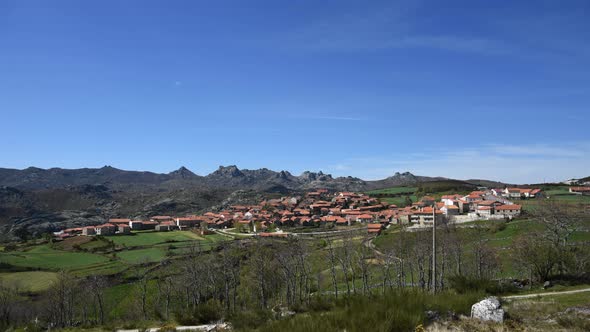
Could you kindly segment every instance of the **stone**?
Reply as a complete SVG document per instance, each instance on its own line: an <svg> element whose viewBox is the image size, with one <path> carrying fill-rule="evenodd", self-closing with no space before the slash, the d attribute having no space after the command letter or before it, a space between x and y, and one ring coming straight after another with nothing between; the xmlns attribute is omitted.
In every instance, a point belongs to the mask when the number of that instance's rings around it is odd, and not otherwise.
<svg viewBox="0 0 590 332"><path fill-rule="evenodd" d="M550 281L546 281L543 285L543 289L546 289L552 287L552 283Z"/></svg>
<svg viewBox="0 0 590 332"><path fill-rule="evenodd" d="M495 297L489 297L473 305L471 311L471 317L477 319L484 321L503 322L504 320L505 313L501 306L500 301Z"/></svg>
<svg viewBox="0 0 590 332"><path fill-rule="evenodd" d="M436 321L440 319L440 316L438 312L437 311L433 311L429 310L425 312L426 317L428 321Z"/></svg>

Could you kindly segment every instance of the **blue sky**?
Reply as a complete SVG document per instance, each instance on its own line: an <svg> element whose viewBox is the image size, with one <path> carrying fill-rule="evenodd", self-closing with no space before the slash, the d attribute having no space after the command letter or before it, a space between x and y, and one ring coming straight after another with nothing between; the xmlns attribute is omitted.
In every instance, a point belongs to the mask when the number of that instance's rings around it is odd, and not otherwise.
<svg viewBox="0 0 590 332"><path fill-rule="evenodd" d="M396 171L457 178L484 178L523 183L558 180L590 175L590 74L590 3L586 1L103 1L42 1L8 0L0 2L0 106L1 118L0 167L100 167L106 164L125 169L169 172L183 165L200 174L207 174L221 165L236 164L241 168L267 168L298 173L311 170L376 179L392 175Z"/></svg>

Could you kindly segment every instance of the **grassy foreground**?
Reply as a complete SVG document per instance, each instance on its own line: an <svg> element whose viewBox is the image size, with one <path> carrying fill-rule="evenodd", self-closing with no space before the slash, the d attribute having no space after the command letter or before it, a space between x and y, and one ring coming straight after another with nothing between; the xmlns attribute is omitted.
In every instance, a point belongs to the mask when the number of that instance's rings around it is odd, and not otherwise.
<svg viewBox="0 0 590 332"><path fill-rule="evenodd" d="M364 296L354 296L348 299L339 299L332 305L320 299L316 301L316 307L312 306L308 313L297 315L290 319L274 321L265 325L257 330L262 331L306 331L414 331L418 326L428 323L428 310L442 316L447 316L449 312L455 315L468 315L472 304L478 301L484 295L479 293L459 294L451 292L440 293L434 296L424 292L409 290L393 290L384 295Z"/></svg>

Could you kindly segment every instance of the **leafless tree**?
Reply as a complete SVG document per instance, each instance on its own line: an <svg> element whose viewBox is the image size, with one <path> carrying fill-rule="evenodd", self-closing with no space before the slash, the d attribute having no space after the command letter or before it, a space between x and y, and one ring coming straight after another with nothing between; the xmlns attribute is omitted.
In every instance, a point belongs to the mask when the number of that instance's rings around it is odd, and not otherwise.
<svg viewBox="0 0 590 332"><path fill-rule="evenodd" d="M14 287L7 285L3 284L0 279L0 328L7 327L11 324L11 320L12 310L14 306L16 299L17 293Z"/></svg>
<svg viewBox="0 0 590 332"><path fill-rule="evenodd" d="M168 276L157 280L158 296L160 300L159 302L164 306L164 312L163 316L167 321L170 317L170 311L172 299L174 292L175 286L172 277Z"/></svg>
<svg viewBox="0 0 590 332"><path fill-rule="evenodd" d="M47 293L48 305L47 304L48 318L51 326L62 327L73 326L75 322L75 317L78 295L80 295L78 281L70 275L63 271L58 274L57 279L50 288Z"/></svg>
<svg viewBox="0 0 590 332"><path fill-rule="evenodd" d="M106 289L107 285L106 279L102 276L89 276L87 284L89 290L96 309L98 310L97 315L99 323L102 325L105 323L104 296L104 290Z"/></svg>
<svg viewBox="0 0 590 332"><path fill-rule="evenodd" d="M142 270L142 266L138 266L135 273L137 281L136 284L136 288L137 298L139 306L143 319L146 320L148 319L148 297L149 277L146 271Z"/></svg>
<svg viewBox="0 0 590 332"><path fill-rule="evenodd" d="M516 242L515 247L513 251L515 260L521 267L528 271L541 282L547 280L559 262L559 254L558 249L553 246L550 241L547 241L542 234L532 233L519 238Z"/></svg>
<svg viewBox="0 0 590 332"><path fill-rule="evenodd" d="M487 236L487 228L481 225L477 224L473 227L475 239L474 237L473 249L475 266L476 275L478 279L491 278L495 273L499 267L497 251L495 248L489 245L489 240Z"/></svg>
<svg viewBox="0 0 590 332"><path fill-rule="evenodd" d="M225 302L226 311L231 312L233 307L235 310L237 295L237 289L239 285L240 261L240 256L239 251L235 249L232 245L226 243L221 250L219 259L220 265L220 272L223 284L223 299Z"/></svg>
<svg viewBox="0 0 590 332"><path fill-rule="evenodd" d="M579 227L584 214L583 206L573 204L569 204L553 200L540 200L530 212L533 219L542 224L545 230L544 236L556 247L566 246L571 236Z"/></svg>
<svg viewBox="0 0 590 332"><path fill-rule="evenodd" d="M401 280L403 261L400 257L396 256L396 251L393 249L385 249L381 258L382 274L382 289L383 295L387 289L393 289L395 283L397 283L399 288L404 286ZM396 274L397 270L397 282L392 277L392 273Z"/></svg>
<svg viewBox="0 0 590 332"><path fill-rule="evenodd" d="M371 251L361 243L355 250L354 254L361 278L362 284L363 289L362 290L364 295L370 294L370 283L371 275L370 264L369 260L371 256Z"/></svg>
<svg viewBox="0 0 590 332"><path fill-rule="evenodd" d="M261 308L264 309L268 308L268 303L270 298L271 290L270 274L275 271L271 271L270 262L272 258L272 251L259 241L255 247L250 259L250 266L252 270L252 275L254 282L254 287L258 295L258 301Z"/></svg>
<svg viewBox="0 0 590 332"><path fill-rule="evenodd" d="M326 238L327 244L327 260L330 266L330 270L332 283L334 291L335 297L338 298L338 294L337 277L336 268L338 261L333 244L332 240L328 238L327 240Z"/></svg>
<svg viewBox="0 0 590 332"><path fill-rule="evenodd" d="M343 243L341 250L342 249L337 257L344 275L345 280L347 288L347 295L350 296L351 294L351 288L350 284L352 281L352 292L356 294L356 288L355 283L356 275L354 265L352 264L354 247L353 237L352 233L345 233L342 239Z"/></svg>
<svg viewBox="0 0 590 332"><path fill-rule="evenodd" d="M538 202L533 209L529 212L535 221L541 224L544 228L543 237L551 243L557 255L557 268L559 273L563 274L566 270L567 261L571 258L572 248L568 247L572 234L576 232L581 226L584 219L587 215L586 210L587 206L576 204L570 204L553 200L546 199Z"/></svg>
<svg viewBox="0 0 590 332"><path fill-rule="evenodd" d="M410 234L412 236L414 243L411 243L412 248L411 261L413 261L413 266L416 268L418 276L418 283L419 287L423 290L430 284L427 279L430 274L428 273L430 266L431 249L430 236L429 238L430 233L422 231L418 231Z"/></svg>

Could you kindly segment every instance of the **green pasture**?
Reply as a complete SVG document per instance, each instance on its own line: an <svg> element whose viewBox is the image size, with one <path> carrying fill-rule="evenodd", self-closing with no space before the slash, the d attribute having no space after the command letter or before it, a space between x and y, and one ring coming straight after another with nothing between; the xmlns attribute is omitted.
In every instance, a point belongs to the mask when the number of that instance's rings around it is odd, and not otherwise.
<svg viewBox="0 0 590 332"><path fill-rule="evenodd" d="M0 273L0 281L2 284L16 288L20 292L39 292L48 289L57 278L57 273L41 271L27 271L25 272Z"/></svg>
<svg viewBox="0 0 590 332"><path fill-rule="evenodd" d="M373 194L388 194L392 195L399 194L410 193L412 194L416 192L418 188L416 187L391 187L393 188L388 188L376 190L369 191L366 193L370 195Z"/></svg>
<svg viewBox="0 0 590 332"><path fill-rule="evenodd" d="M117 253L117 257L121 259L122 261L133 264L137 264L151 262L158 262L162 260L166 257L166 252L163 248L157 247L153 247L151 248L140 249L130 250L125 250Z"/></svg>
<svg viewBox="0 0 590 332"><path fill-rule="evenodd" d="M106 238L112 241L117 245L128 247L148 246L162 243L173 242L178 242L200 240L204 238L190 231L188 231L154 232L138 232L127 235L117 235L108 237Z"/></svg>
<svg viewBox="0 0 590 332"><path fill-rule="evenodd" d="M108 258L100 255L87 253L63 251L52 249L48 244L33 247L24 251L13 251L0 253L0 263L5 263L21 267L27 267L51 270L68 270L78 268L108 261Z"/></svg>

